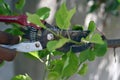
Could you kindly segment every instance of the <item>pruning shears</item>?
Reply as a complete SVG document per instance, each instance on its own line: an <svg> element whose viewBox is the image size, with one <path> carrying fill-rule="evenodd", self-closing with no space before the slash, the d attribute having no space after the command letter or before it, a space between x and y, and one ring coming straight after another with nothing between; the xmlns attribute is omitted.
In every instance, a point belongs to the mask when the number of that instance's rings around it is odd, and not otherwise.
<svg viewBox="0 0 120 80"><path fill-rule="evenodd" d="M57 35L61 35L66 38L70 38L69 37L73 40L77 42L81 42L81 38L85 37L84 38L88 35L89 35L90 31L74 30L62 30L57 27L47 23L46 21L42 20L41 21L47 28L48 29L41 28L43 27L38 27L38 26L32 23L30 23L27 21L27 17L26 15L10 16L0 15L0 22L11 23L16 23L22 25L22 30L24 33L23 38L25 38L29 41L25 42L23 42L13 45L1 45L1 46L12 49L16 49L16 51L23 52L28 52L41 50L45 49L48 42L54 40L58 40L61 38L57 36L52 33L53 32L57 34ZM87 43L80 45L76 45L73 43L69 42L67 43L57 50L60 50L58 51L66 52L70 50L70 49L74 52L79 52L84 50L90 47L91 45L91 43Z"/></svg>

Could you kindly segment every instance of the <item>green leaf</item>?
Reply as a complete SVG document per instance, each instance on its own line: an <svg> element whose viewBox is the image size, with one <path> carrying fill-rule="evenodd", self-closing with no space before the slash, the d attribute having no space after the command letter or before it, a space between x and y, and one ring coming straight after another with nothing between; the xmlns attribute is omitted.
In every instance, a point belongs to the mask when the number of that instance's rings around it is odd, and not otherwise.
<svg viewBox="0 0 120 80"><path fill-rule="evenodd" d="M64 52L58 51L57 50L53 52L53 55L56 56L65 54L66 53L62 53Z"/></svg>
<svg viewBox="0 0 120 80"><path fill-rule="evenodd" d="M71 24L70 22L72 17L76 11L76 8L71 9L73 10L68 11L66 7L65 3L63 3L60 8L56 13L55 17L57 26L61 29L63 29L68 30Z"/></svg>
<svg viewBox="0 0 120 80"><path fill-rule="evenodd" d="M12 28L9 28L4 31L11 34L14 34L14 32Z"/></svg>
<svg viewBox="0 0 120 80"><path fill-rule="evenodd" d="M82 63L86 61L86 60L93 61L95 59L95 55L96 55L94 50L90 49L88 49L80 53L79 57L80 61L80 63Z"/></svg>
<svg viewBox="0 0 120 80"><path fill-rule="evenodd" d="M72 28L72 30L78 30L83 31L83 26L76 24L78 25L74 25Z"/></svg>
<svg viewBox="0 0 120 80"><path fill-rule="evenodd" d="M69 61L70 59L69 54L68 57L67 55L64 63L63 70L69 65ZM65 59L65 56L64 57Z"/></svg>
<svg viewBox="0 0 120 80"><path fill-rule="evenodd" d="M21 37L24 33L23 32L18 29L20 28L16 28L12 27L14 28L9 28L4 31L6 32L16 36L21 35Z"/></svg>
<svg viewBox="0 0 120 80"><path fill-rule="evenodd" d="M120 0L116 0L119 2L120 4Z"/></svg>
<svg viewBox="0 0 120 80"><path fill-rule="evenodd" d="M37 14L33 14L27 13L28 18L26 19L29 21L34 24L39 25L37 26L45 28L45 24L44 26L43 24L40 20L40 18Z"/></svg>
<svg viewBox="0 0 120 80"><path fill-rule="evenodd" d="M46 49L45 49L38 51L39 53L39 57L42 58L46 57L49 53L50 55L50 52Z"/></svg>
<svg viewBox="0 0 120 80"><path fill-rule="evenodd" d="M24 75L18 75L12 78L12 80L32 80L31 77L30 77L26 74Z"/></svg>
<svg viewBox="0 0 120 80"><path fill-rule="evenodd" d="M25 53L25 57L26 56L32 59L37 59L41 61L42 62L44 61L42 60L40 54L42 54L38 51L33 51L35 52L31 52Z"/></svg>
<svg viewBox="0 0 120 80"><path fill-rule="evenodd" d="M36 13L38 16L39 14L40 19L43 20L47 19L49 17L50 13L50 8L44 7L39 9L38 9Z"/></svg>
<svg viewBox="0 0 120 80"><path fill-rule="evenodd" d="M48 76L46 80L59 80L59 74L56 72L50 72L48 75Z"/></svg>
<svg viewBox="0 0 120 80"><path fill-rule="evenodd" d="M18 0L16 4L15 5L16 9L20 9L19 10L23 9L23 8L25 4L25 1L27 0Z"/></svg>
<svg viewBox="0 0 120 80"><path fill-rule="evenodd" d="M3 3L5 1L1 0L0 1L0 3Z"/></svg>
<svg viewBox="0 0 120 80"><path fill-rule="evenodd" d="M78 73L78 74L83 75L85 75L87 73L88 69L88 65L87 64L83 64L79 72Z"/></svg>
<svg viewBox="0 0 120 80"><path fill-rule="evenodd" d="M3 60L0 64L0 67L2 67L5 63Z"/></svg>
<svg viewBox="0 0 120 80"><path fill-rule="evenodd" d="M47 48L50 52L53 51L51 52L55 51L56 48L57 50L56 46L58 42L57 40L52 40L54 41L49 41L47 44Z"/></svg>
<svg viewBox="0 0 120 80"><path fill-rule="evenodd" d="M6 15L10 15L11 14L11 10L9 5L4 1L2 2L1 0L0 9L0 14Z"/></svg>
<svg viewBox="0 0 120 80"><path fill-rule="evenodd" d="M69 42L69 39L63 38L58 41L57 40L49 41L47 44L47 48L49 51L53 51L52 52L61 47L66 43Z"/></svg>
<svg viewBox="0 0 120 80"><path fill-rule="evenodd" d="M105 43L104 42L101 37L101 35L96 33L97 34L93 34L91 38L89 38L91 39L87 41L90 41L92 43L101 44Z"/></svg>
<svg viewBox="0 0 120 80"><path fill-rule="evenodd" d="M94 22L95 21L90 21L88 28L88 29L90 32L94 32L96 30L96 26Z"/></svg>
<svg viewBox="0 0 120 80"><path fill-rule="evenodd" d="M67 55L66 60L65 60L62 72L62 77L69 77L76 73L78 68L78 57L76 56L77 55L71 52L68 52Z"/></svg>
<svg viewBox="0 0 120 80"><path fill-rule="evenodd" d="M115 0L111 1L108 5L107 3L105 10L106 8L106 12L112 13L111 12L118 9L119 5L120 5L119 0Z"/></svg>
<svg viewBox="0 0 120 80"><path fill-rule="evenodd" d="M52 71L54 71L60 74L61 75L64 63L64 61L62 60L57 59L50 62L49 70L50 69Z"/></svg>
<svg viewBox="0 0 120 80"><path fill-rule="evenodd" d="M79 59L80 61L78 62L82 63L85 62L88 58L88 56L89 50L87 48L87 50L80 52Z"/></svg>
<svg viewBox="0 0 120 80"><path fill-rule="evenodd" d="M107 50L107 43L105 41L104 44L95 44L94 49L95 54L96 52L96 56L100 57L105 55L105 54Z"/></svg>
<svg viewBox="0 0 120 80"><path fill-rule="evenodd" d="M103 44L93 44L95 45L91 48L81 52L79 56L80 62L81 63L85 62L87 60L91 61L95 60L95 56L101 57L99 56L104 56L107 50L107 46L106 42L103 42Z"/></svg>
<svg viewBox="0 0 120 80"><path fill-rule="evenodd" d="M87 50L89 50L88 55L88 60L91 61L95 60L95 55L96 55L94 50L90 49Z"/></svg>

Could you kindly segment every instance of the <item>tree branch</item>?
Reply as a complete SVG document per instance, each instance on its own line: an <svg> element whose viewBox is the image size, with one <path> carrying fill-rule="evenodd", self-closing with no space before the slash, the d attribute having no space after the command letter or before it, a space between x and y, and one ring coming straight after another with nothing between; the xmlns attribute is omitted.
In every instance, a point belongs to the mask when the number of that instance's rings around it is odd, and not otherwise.
<svg viewBox="0 0 120 80"><path fill-rule="evenodd" d="M113 48L120 47L120 39L107 39L108 48Z"/></svg>

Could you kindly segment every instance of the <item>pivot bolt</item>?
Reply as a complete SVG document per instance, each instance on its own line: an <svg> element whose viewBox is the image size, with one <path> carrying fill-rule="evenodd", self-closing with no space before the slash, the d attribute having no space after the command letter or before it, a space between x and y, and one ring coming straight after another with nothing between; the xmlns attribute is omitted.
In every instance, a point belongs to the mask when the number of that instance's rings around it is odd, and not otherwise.
<svg viewBox="0 0 120 80"><path fill-rule="evenodd" d="M54 39L54 35L51 33L50 32L47 36L48 41L49 40L53 40Z"/></svg>
<svg viewBox="0 0 120 80"><path fill-rule="evenodd" d="M40 44L38 43L35 44L36 47L40 47Z"/></svg>

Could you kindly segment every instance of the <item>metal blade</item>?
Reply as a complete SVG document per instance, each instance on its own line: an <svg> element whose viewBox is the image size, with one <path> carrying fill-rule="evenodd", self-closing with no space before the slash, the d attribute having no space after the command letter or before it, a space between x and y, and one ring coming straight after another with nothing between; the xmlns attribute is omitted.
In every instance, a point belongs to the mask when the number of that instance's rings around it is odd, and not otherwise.
<svg viewBox="0 0 120 80"><path fill-rule="evenodd" d="M0 46L11 49L14 49L19 52L28 52L42 50L43 49L41 44L38 40L37 42L23 42L18 44L12 45L0 45Z"/></svg>

